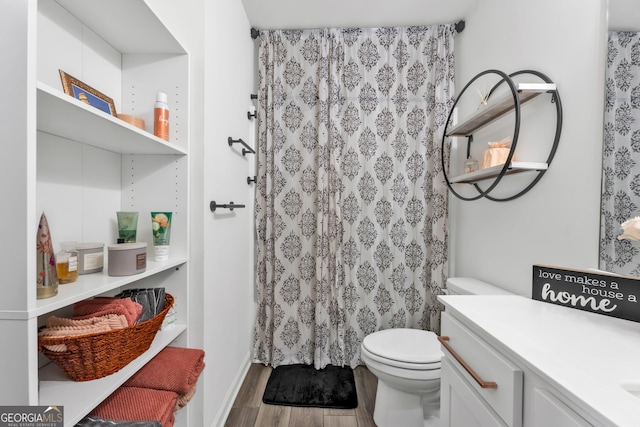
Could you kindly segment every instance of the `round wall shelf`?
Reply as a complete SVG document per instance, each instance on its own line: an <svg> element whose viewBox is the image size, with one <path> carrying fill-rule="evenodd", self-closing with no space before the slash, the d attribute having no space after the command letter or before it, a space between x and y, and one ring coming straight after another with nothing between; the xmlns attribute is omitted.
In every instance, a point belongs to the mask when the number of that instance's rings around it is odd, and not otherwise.
<svg viewBox="0 0 640 427"><path fill-rule="evenodd" d="M485 198L494 201L508 201L524 195L540 180L548 168L554 156L560 139L562 124L562 109L560 97L556 85L545 75L535 70L523 70L508 75L500 70L490 69L478 74L466 84L456 99L449 114L442 139L441 150L443 154L441 158L445 182L452 193L461 200L470 201ZM447 138L454 137L467 137L467 156L468 158L474 133L508 114L514 114L514 124L510 150L504 164L499 165L452 177L448 176L446 160L450 156L444 156ZM521 106L527 102L542 94L549 94L556 109L556 128L553 142L545 162L513 161L521 125ZM486 96L486 105L457 125L451 126L452 118L456 107L471 85L484 76L495 73L500 79L492 88ZM531 181L524 189L506 197L498 197L490 195L505 176L530 171L536 172ZM453 186L470 183L475 189L477 194L465 196ZM536 82L515 83L513 78L522 75L535 76ZM507 85L508 92L493 99L491 97L501 85ZM492 180L484 190L477 183Z"/></svg>

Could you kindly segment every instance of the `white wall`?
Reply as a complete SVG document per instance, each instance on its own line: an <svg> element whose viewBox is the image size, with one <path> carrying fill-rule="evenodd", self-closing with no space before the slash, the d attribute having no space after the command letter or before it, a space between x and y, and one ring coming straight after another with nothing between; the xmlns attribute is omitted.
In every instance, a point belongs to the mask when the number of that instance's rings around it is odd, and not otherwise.
<svg viewBox="0 0 640 427"><path fill-rule="evenodd" d="M187 406L189 426L204 426L203 409L207 391L204 385L211 374L210 354L217 350L205 347L205 325L203 321L204 295L204 235L201 231L203 222L203 195L204 179L203 175L204 129L204 94L202 88L204 84L204 20L203 16L204 2L200 0L191 0L183 2L176 2L172 0L150 0L150 4L159 17L171 28L190 55L190 103L189 132L190 144L189 148L190 170L189 184L190 188L190 234L189 291L190 299L188 309L189 324L187 346L205 349L207 366L200 378L197 393ZM176 426L186 426L184 410L177 413Z"/></svg>
<svg viewBox="0 0 640 427"><path fill-rule="evenodd" d="M250 37L250 27L241 3L233 0L176 2L169 0L152 0L154 10L171 24L191 56L191 119L190 124L191 194L190 289L191 294L189 340L191 346L203 348L206 354L206 366L198 385L198 393L190 403L189 426L222 426L249 363L254 312L253 285L253 186L247 185L246 178L253 175L255 155L242 156L238 147L228 147L227 137L241 138L253 144L246 112L251 103L250 94L254 91L254 42ZM223 204L231 201L246 205L246 209L218 210L215 215L208 209L211 199Z"/></svg>
<svg viewBox="0 0 640 427"><path fill-rule="evenodd" d="M242 0L250 21L256 28L264 29L336 28L425 25L455 22L464 17L466 11L479 0L457 0L453 1L431 0L317 0Z"/></svg>
<svg viewBox="0 0 640 427"><path fill-rule="evenodd" d="M205 391L204 426L223 424L249 363L254 313L253 270L253 185L247 185L246 177L255 175L255 155L241 156L241 146L228 147L227 137L240 138L254 147L251 132L252 123L247 117L251 93L255 93L254 84L254 41L250 36L250 27L241 2L232 0L219 0L205 3L205 86L204 195L204 242L205 265L204 293L205 307L205 348L208 353ZM246 205L244 209L227 210L219 209L211 213L208 205L211 200L221 203L233 202Z"/></svg>
<svg viewBox="0 0 640 427"><path fill-rule="evenodd" d="M254 175L254 155L242 156L237 148L228 147L227 137L232 136L250 142L250 123L246 116L254 81L254 42L250 37L250 27L241 3L231 0L208 2L197 0L178 2L170 0L151 0L152 7L173 29L190 54L191 104L190 130L191 192L190 269L189 346L205 349L206 365L198 385L198 392L189 405L189 426L223 425L249 362L254 309L253 294L253 186L247 185L246 178ZM215 215L208 210L210 200L245 204L248 208L235 210L233 214L223 210Z"/></svg>
<svg viewBox="0 0 640 427"><path fill-rule="evenodd" d="M597 267L598 257L600 177L604 81L604 55L606 43L606 0L585 2L580 0L542 0L534 2L523 0L479 0L478 5L466 18L466 29L456 38L456 87L459 91L473 76L486 69L493 68L509 73L524 69L536 69L548 75L557 85L563 103L564 119L560 144L550 169L530 192L515 200L507 202L493 202L485 199L469 202L452 199L451 227L454 232L451 251L452 267L451 276L472 276L527 296L531 294L532 265L538 263L577 268Z"/></svg>

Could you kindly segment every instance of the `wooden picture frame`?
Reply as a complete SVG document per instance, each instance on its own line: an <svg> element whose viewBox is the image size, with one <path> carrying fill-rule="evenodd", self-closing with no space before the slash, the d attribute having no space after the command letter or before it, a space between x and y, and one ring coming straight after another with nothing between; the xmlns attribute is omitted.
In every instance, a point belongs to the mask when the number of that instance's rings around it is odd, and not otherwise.
<svg viewBox="0 0 640 427"><path fill-rule="evenodd" d="M104 112L113 116L117 116L115 105L113 99L107 96L102 93L63 71L59 70L63 88L65 94L72 96L80 101L99 109Z"/></svg>

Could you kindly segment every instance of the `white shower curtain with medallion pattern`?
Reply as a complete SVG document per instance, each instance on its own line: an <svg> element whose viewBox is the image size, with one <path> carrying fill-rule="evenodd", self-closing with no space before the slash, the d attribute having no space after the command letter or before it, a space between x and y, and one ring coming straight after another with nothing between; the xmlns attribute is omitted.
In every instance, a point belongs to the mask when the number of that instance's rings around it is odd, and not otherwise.
<svg viewBox="0 0 640 427"><path fill-rule="evenodd" d="M603 170L601 201L600 265L603 270L636 277L640 276L640 249L635 241L617 239L623 222L640 214L640 163L635 160L640 152L640 32L613 31L608 34L607 61L605 71L606 84L604 121Z"/></svg>
<svg viewBox="0 0 640 427"><path fill-rule="evenodd" d="M453 101L453 25L392 28L261 31L259 39L259 97L258 174L255 205L257 236L257 312L253 346L255 360L274 366L297 363L314 364L319 370L328 364L354 367L361 363L359 346L365 336L380 329L406 327L439 331L441 308L435 297L442 293L447 270L447 189L442 177L439 147L444 124Z"/></svg>

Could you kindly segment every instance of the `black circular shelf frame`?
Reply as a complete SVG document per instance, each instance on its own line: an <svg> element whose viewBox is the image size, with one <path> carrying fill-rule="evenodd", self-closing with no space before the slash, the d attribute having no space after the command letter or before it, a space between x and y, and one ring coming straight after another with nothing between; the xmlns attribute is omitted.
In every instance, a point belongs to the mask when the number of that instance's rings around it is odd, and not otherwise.
<svg viewBox="0 0 640 427"><path fill-rule="evenodd" d="M517 88L512 78L519 75L528 74L536 76L545 83L552 84L553 82L543 73L533 70L521 70L508 75L500 70L489 69L475 75L464 87L454 102L449 113L442 138L441 149L441 162L446 185L452 193L458 198L465 201L471 201L483 198L494 201L509 201L517 198L525 194L537 184L549 167L555 155L561 134L563 116L562 115L562 106L559 93L557 88L547 92L552 94L551 102L556 106L556 129L553 143L546 160L547 169L536 170L537 174L525 188L514 195L502 198L494 197L489 194L500 182L509 169L516 148L520 126L521 106ZM512 95L514 104L514 131L510 151L502 168L491 184L484 190L476 183L471 183L479 194L472 196L466 197L455 190L448 176L445 161L448 156L444 155L446 140L449 136L447 131L449 127L455 108L465 92L475 81L488 74L496 74L501 78L490 90L487 96L488 100L496 89L503 84L507 84ZM467 154L468 154L470 141L468 141ZM471 132L466 138L472 138Z"/></svg>

